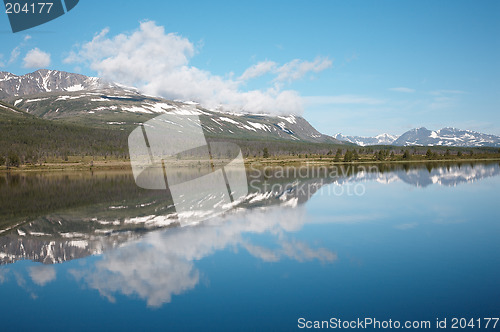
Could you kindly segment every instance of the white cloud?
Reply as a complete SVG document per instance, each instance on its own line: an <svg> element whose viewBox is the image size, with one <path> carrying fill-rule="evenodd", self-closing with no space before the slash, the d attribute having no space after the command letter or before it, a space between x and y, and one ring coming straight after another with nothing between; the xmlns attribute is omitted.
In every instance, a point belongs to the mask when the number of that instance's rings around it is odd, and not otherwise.
<svg viewBox="0 0 500 332"><path fill-rule="evenodd" d="M44 52L37 48L34 48L27 53L23 60L23 66L26 68L45 68L49 66L51 61L49 53Z"/></svg>
<svg viewBox="0 0 500 332"><path fill-rule="evenodd" d="M13 63L19 57L20 53L20 47L22 46L17 46L11 51L11 55L9 60L8 63L9 64Z"/></svg>
<svg viewBox="0 0 500 332"><path fill-rule="evenodd" d="M7 274L9 271L9 269L5 268L0 268L0 284L4 283L8 278L7 279Z"/></svg>
<svg viewBox="0 0 500 332"><path fill-rule="evenodd" d="M287 257L302 262L316 259L322 263L328 262L330 263L336 261L338 258L337 254L325 248L311 249L306 243L294 240L295 241L283 241L281 244L281 248L277 249L271 249L251 244L243 244L244 248L253 256L261 259L266 262L277 262L283 257Z"/></svg>
<svg viewBox="0 0 500 332"><path fill-rule="evenodd" d="M435 110L451 109L457 106L459 103L460 96L467 92L460 90L452 90L442 89L440 90L431 91L429 94L433 96L429 106L430 109Z"/></svg>
<svg viewBox="0 0 500 332"><path fill-rule="evenodd" d="M43 286L49 282L55 280L56 276L56 272L53 266L48 266L42 265L44 266L38 266L30 267L29 270L30 277L32 278L33 282L41 286Z"/></svg>
<svg viewBox="0 0 500 332"><path fill-rule="evenodd" d="M262 61L248 68L239 78L241 80L248 80L257 77L261 76L272 71L276 68L277 65L278 64L272 61Z"/></svg>
<svg viewBox="0 0 500 332"><path fill-rule="evenodd" d="M406 230L414 228L419 224L415 222L412 223L406 223L400 224L393 226L397 229L402 230Z"/></svg>
<svg viewBox="0 0 500 332"><path fill-rule="evenodd" d="M404 87L396 87L394 88L390 88L389 90L397 92L412 93L416 91L415 89Z"/></svg>
<svg viewBox="0 0 500 332"><path fill-rule="evenodd" d="M457 104L455 103L457 102L455 98L448 97L444 96L438 96L433 99L433 101L429 104L429 108L433 110L440 109L447 109L452 107Z"/></svg>
<svg viewBox="0 0 500 332"><path fill-rule="evenodd" d="M157 25L153 22L144 22L140 24L140 29L130 35L120 34L112 38L107 38L110 29L104 29L89 42L83 45L78 54L73 53L64 62L73 62L78 59L90 62L91 69L95 70L103 76L125 84L131 84L148 82L150 77L156 77L164 73L168 73L177 68L181 68L188 64L189 60L194 54L194 46L190 41L173 33L165 34L163 27Z"/></svg>
<svg viewBox="0 0 500 332"><path fill-rule="evenodd" d="M114 302L114 294L136 295L145 300L149 306L156 307L171 301L173 295L184 293L196 287L200 280L200 273L196 267L195 262L211 255L220 250L242 247L252 255L267 262L279 261L284 258L294 259L301 262L315 260L325 263L334 263L337 259L337 254L325 248L311 248L305 243L293 240L286 242L285 233L298 230L309 220L306 216L306 209L302 206L291 209L282 209L278 207L259 210L251 210L246 213L211 219L196 227L186 227L178 228L171 232L151 232L137 243L133 241L121 246L115 251L106 252L93 268L81 270L72 270L71 273L77 280L81 280L110 300ZM280 248L276 250L251 244L247 239L247 234L263 234L270 233L279 240Z"/></svg>
<svg viewBox="0 0 500 332"><path fill-rule="evenodd" d="M266 61L260 62L250 67L240 76L239 80L246 80L261 76L270 72L276 74L275 81L286 81L291 82L303 78L308 72L319 72L329 68L332 66L332 61L328 58L317 57L314 61L306 61L298 59L295 59L279 67L276 62L270 61Z"/></svg>
<svg viewBox="0 0 500 332"><path fill-rule="evenodd" d="M30 35L26 35L25 37L24 35L23 41L11 51L10 57L7 63L7 65L9 65L16 61L21 53L21 48L23 48L26 44L27 40L28 41L32 38Z"/></svg>
<svg viewBox="0 0 500 332"><path fill-rule="evenodd" d="M137 294L141 299L146 299L148 306L157 307L164 303L169 303L173 295L182 293L194 288L199 283L199 272L194 268L194 263L174 254L163 251L159 252L155 249L163 250L163 246L138 248L135 244L126 246L115 252L111 252L96 264L95 270L90 273L83 271L73 270L69 272L76 278L85 280L89 286L98 290L102 296L106 297L114 303L114 293L118 292L127 295ZM161 245L152 241L152 246Z"/></svg>
<svg viewBox="0 0 500 332"><path fill-rule="evenodd" d="M438 90L432 91L429 93L432 95L439 95L437 96L443 95L447 95L451 94L453 95L460 94L464 94L465 92L466 91L458 90L454 90L440 89L442 90Z"/></svg>
<svg viewBox="0 0 500 332"><path fill-rule="evenodd" d="M310 105L320 105L343 104L353 104L372 105L383 104L386 102L380 99L362 96L356 95L339 95L335 96L311 96L303 97L305 104Z"/></svg>
<svg viewBox="0 0 500 332"><path fill-rule="evenodd" d="M245 79L256 77L272 70L277 76L276 81L291 81L302 77L309 72L318 72L332 65L328 58L318 58L312 62L296 60L279 67L273 61L266 61L256 64L245 71L239 80L222 77L189 65L189 61L195 55L195 46L189 40L174 33L165 33L164 28L151 21L141 22L139 29L129 34L121 34L108 38L109 29L104 29L89 42L82 45L65 59L65 63L84 63L97 72L99 76L120 83L137 87L146 94L160 96L171 99L194 100L209 108L221 107L225 109L236 111L294 114L301 113L303 108L302 100L297 92L292 90L282 90L278 83L266 89L245 91L241 89Z"/></svg>
<svg viewBox="0 0 500 332"><path fill-rule="evenodd" d="M279 68L277 70L278 75L276 79L278 81L291 81L299 79L305 76L309 72L319 72L331 67L333 62L327 58L318 57L312 62L308 61L304 61L297 59L285 64Z"/></svg>

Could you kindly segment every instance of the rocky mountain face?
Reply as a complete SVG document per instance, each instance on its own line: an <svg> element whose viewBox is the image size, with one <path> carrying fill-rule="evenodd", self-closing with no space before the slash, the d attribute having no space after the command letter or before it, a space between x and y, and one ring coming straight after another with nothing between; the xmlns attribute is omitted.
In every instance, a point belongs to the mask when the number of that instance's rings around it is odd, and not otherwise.
<svg viewBox="0 0 500 332"><path fill-rule="evenodd" d="M134 200L120 202L121 205L113 205L94 207L90 210L86 207L74 209L67 213L56 213L48 215L2 229L0 226L0 265L10 264L20 260L30 260L47 264L61 263L67 261L92 255L97 255L116 247L141 238L151 232L179 226L178 217L172 206L165 208L164 201L153 200L139 204ZM280 176L276 185L268 187L262 183L262 191L253 191L244 197L236 210L226 212L230 215L253 209L259 210L268 209L278 206L295 206L306 203L314 193L327 183L336 179L309 179L297 181L293 179L289 182L279 183L283 180Z"/></svg>
<svg viewBox="0 0 500 332"><path fill-rule="evenodd" d="M453 128L445 128L435 131L429 130L423 127L408 131L393 142L393 145L404 146L420 145L423 146L442 146L465 147L480 147L485 146L496 147L500 147L500 137L498 136L485 134L473 131Z"/></svg>
<svg viewBox="0 0 500 332"><path fill-rule="evenodd" d="M51 120L61 120L95 126L112 126L118 129L128 130L160 114L169 113L198 115L207 134L242 139L284 139L284 140L343 144L334 138L320 133L303 118L299 116L283 116L243 113L233 113L218 109L207 109L194 102L174 101L140 94L137 90L106 82L98 78L57 71L39 70L20 77L3 71L0 75L0 91L5 95L2 99L8 103L39 117Z"/></svg>
<svg viewBox="0 0 500 332"><path fill-rule="evenodd" d="M106 87L112 87L117 85L108 83L101 79L96 77L88 77L83 75L54 70L42 69L22 76L18 76L7 72L0 72L0 92L3 92L3 95L16 96L30 95L58 91L69 91L91 90Z"/></svg>
<svg viewBox="0 0 500 332"><path fill-rule="evenodd" d="M320 143L332 143L339 144L346 142L364 146L372 145L421 146L478 147L500 147L500 137L457 128L445 128L435 131L422 128L412 129L399 136L384 133L373 137L349 136L338 134L332 137L319 132L300 116L280 116L260 114L231 113L220 109L207 109L194 102L174 101L140 94L136 89L126 87L94 77L54 70L42 69L22 76L18 76L7 72L0 72L0 98L8 103L39 117L51 120L62 120L95 126L112 126L121 129L130 129L162 113L198 114L206 132L212 135L248 139L280 139Z"/></svg>
<svg viewBox="0 0 500 332"><path fill-rule="evenodd" d="M14 225L0 227L0 266L27 259L47 264L53 264L102 253L142 238L155 231L165 230L169 228L189 228L179 226L176 214L171 207L165 209L164 202L152 196L139 203L136 199L121 201L119 206L109 201L98 206L74 208L65 213L53 213ZM252 188L236 209L226 212L229 217L256 211L261 211L280 206L296 207L305 203L321 188L332 183L343 185L350 183L364 183L371 181L388 184L398 181L415 187L440 186L455 186L498 176L500 172L498 163L472 165L468 164L427 168L417 165L407 168L398 164L383 172L371 169L344 176L330 177L319 176L314 178L297 180L293 177L283 180L283 173L270 173L265 176L266 182L259 182L259 190ZM254 218L255 225L247 224L238 231L266 225L259 218ZM275 218L282 221L288 229L295 227L293 219ZM217 221L218 227L227 227L228 224ZM218 232L233 237L235 232ZM180 232L171 232L173 238L179 237ZM173 243L183 243L182 239Z"/></svg>
<svg viewBox="0 0 500 332"><path fill-rule="evenodd" d="M373 137L353 136L345 136L339 133L333 136L333 137L341 141L344 141L356 144L360 146L377 145L390 145L399 137L392 135L385 133Z"/></svg>
<svg viewBox="0 0 500 332"><path fill-rule="evenodd" d="M434 131L423 127L412 129L399 136L384 134L378 135L374 137L346 136L339 134L332 136L339 140L354 143L361 146L374 145L416 146L438 146L461 147L500 147L500 137L468 130L464 130L453 128L444 128Z"/></svg>
<svg viewBox="0 0 500 332"><path fill-rule="evenodd" d="M387 184L399 181L415 187L425 187L435 185L450 187L455 187L462 184L474 182L489 178L500 176L500 166L495 162L484 164L461 164L449 165L446 167L434 167L428 164L425 169L420 166L415 166L411 168L395 168L389 172L359 172L350 177L338 181L339 183L350 182L354 182L377 181L377 182Z"/></svg>

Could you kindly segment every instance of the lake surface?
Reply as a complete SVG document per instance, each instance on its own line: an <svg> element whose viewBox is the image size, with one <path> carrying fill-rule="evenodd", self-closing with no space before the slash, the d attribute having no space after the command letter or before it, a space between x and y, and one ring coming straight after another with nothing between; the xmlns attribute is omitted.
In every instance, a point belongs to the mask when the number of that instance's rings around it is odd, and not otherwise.
<svg viewBox="0 0 500 332"><path fill-rule="evenodd" d="M191 224L178 222L170 199L164 191L139 189L135 184L132 175L126 172L97 172L30 174L0 174L0 294L1 330L165 330L293 330L299 328L299 321L328 321L332 318L348 321L369 317L381 321L431 321L447 319L448 328L453 318L500 317L500 216L499 209L500 163L458 164L398 165L335 168L272 169L255 168L248 170L249 194L243 202L224 214Z"/></svg>

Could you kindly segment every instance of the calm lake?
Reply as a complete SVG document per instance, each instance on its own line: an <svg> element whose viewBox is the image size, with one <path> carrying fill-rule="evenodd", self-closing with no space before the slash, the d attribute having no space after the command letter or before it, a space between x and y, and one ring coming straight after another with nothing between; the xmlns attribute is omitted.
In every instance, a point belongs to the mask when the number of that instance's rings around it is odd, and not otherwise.
<svg viewBox="0 0 500 332"><path fill-rule="evenodd" d="M387 165L336 168L256 168L248 169L249 193L242 202L223 214L195 223L179 222L166 191L139 189L130 172L68 172L25 174L0 174L0 304L1 330L169 330L285 331L298 329L301 321L350 321L368 317L382 321L430 321L435 328L436 320L446 320L449 329L453 318L477 319L500 316L500 215L499 211L500 163L487 163Z"/></svg>

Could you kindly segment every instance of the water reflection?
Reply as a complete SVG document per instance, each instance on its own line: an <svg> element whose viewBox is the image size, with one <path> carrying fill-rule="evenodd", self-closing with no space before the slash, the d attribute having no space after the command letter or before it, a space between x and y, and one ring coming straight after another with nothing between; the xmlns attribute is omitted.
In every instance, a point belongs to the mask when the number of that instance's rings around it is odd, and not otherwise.
<svg viewBox="0 0 500 332"><path fill-rule="evenodd" d="M171 301L172 296L191 290L200 283L201 273L196 266L196 262L225 249L243 250L262 261L271 262L287 259L303 262L315 260L322 263L331 263L337 261L337 253L318 245L294 239L293 233L316 221L306 214L304 204L326 184L346 185L374 181L385 184L403 182L418 187L433 185L454 186L500 175L499 163L484 164L446 165L393 165L374 168L349 167L332 174L332 168L301 173L301 177L273 168L250 170L249 179L255 180L249 187L249 194L237 207L226 214L190 227L180 227L175 211L163 191L146 191L137 188L130 174L117 173L81 174L59 177L52 175L0 175L0 194L5 199L9 193L13 196L2 203L3 227L0 239L0 263L5 265L27 259L45 264L28 268L28 276L37 285L44 286L57 280L56 270L50 265L92 255L103 255L93 265L70 269L73 277L113 301L116 294L133 295L144 299L149 306L160 306ZM50 212L45 205L38 210L26 208L19 213L15 213L16 199L24 198L24 205L58 198L67 203L51 203L54 209ZM273 240L265 245L252 242L252 234L269 234ZM11 272L3 267L0 271L0 284ZM24 287L23 275L15 274L19 286ZM90 196L78 203L79 190ZM53 198L42 197L46 193ZM410 228L411 224L400 225Z"/></svg>
<svg viewBox="0 0 500 332"><path fill-rule="evenodd" d="M196 227L187 227L158 232L153 232L136 241L108 253L89 270L72 270L73 275L112 300L115 292L128 295L135 294L145 299L150 306L157 306L170 301L173 294L179 294L196 286L200 278L200 273L196 268L194 262L211 255L220 250L231 248L235 249L244 248L252 255L266 261L276 261L284 257L300 261L317 260L324 262L333 262L337 257L335 253L323 248L311 248L308 244L288 239L287 232L300 228L306 220L302 208L284 211L274 208L223 219L215 220ZM246 237L247 233L269 233L276 237L276 248L269 248L250 243Z"/></svg>
<svg viewBox="0 0 500 332"><path fill-rule="evenodd" d="M382 168L377 172L359 172L350 178L346 178L346 181L355 181L374 180L381 183L389 183L397 181L401 181L410 185L418 187L426 187L435 184L445 186L456 186L463 183L469 183L490 177L498 176L500 172L499 164L495 163L487 164L472 164L474 163L464 164L438 165L431 164L421 165L412 167L404 166L399 169L387 169Z"/></svg>

